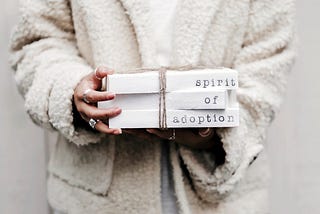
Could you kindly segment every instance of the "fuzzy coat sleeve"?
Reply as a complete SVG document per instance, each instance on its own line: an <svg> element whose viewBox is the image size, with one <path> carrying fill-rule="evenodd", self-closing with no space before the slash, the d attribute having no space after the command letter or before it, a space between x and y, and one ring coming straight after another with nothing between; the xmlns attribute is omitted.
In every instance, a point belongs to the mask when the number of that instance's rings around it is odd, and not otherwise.
<svg viewBox="0 0 320 214"><path fill-rule="evenodd" d="M99 141L102 136L82 128L74 126L73 119L72 102L74 89L80 80L86 75L90 73L92 69L79 54L76 44L69 3L65 0L59 0L55 1L47 0L27 0L21 2L20 18L12 36L10 48L11 50L11 63L15 74L15 78L20 92L23 96L25 100L25 107L27 112L35 123L45 128L57 130L69 140L79 145L82 145Z"/></svg>
<svg viewBox="0 0 320 214"><path fill-rule="evenodd" d="M180 156L188 171L196 192L201 199L210 202L214 202L226 196L233 190L235 186L244 175L251 162L256 158L263 148L263 143L266 137L266 129L275 117L275 114L278 110L285 90L289 72L294 61L295 55L295 36L294 13L295 10L293 0L257 0L252 1L247 30L244 40L242 49L235 59L233 68L239 71L239 88L237 92L237 96L240 107L240 126L235 128L221 128L215 129L219 137L225 154L225 160L223 164L218 166L210 161L214 161L214 153L212 154L213 158L208 158L208 151L199 152L183 147L179 148Z"/></svg>

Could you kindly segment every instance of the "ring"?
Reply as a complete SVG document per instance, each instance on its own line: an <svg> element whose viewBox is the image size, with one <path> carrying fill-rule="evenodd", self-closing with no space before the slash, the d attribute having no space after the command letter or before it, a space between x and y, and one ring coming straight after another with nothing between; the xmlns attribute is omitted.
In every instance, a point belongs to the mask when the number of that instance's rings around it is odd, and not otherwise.
<svg viewBox="0 0 320 214"><path fill-rule="evenodd" d="M87 94L92 90L90 89L86 89L84 93L83 94L83 101L88 104L90 104L90 102L87 98Z"/></svg>
<svg viewBox="0 0 320 214"><path fill-rule="evenodd" d="M176 139L176 133L175 129L172 129L172 136L168 138L168 140L173 141Z"/></svg>
<svg viewBox="0 0 320 214"><path fill-rule="evenodd" d="M95 128L96 124L100 121L98 120L94 120L96 119L91 118L88 123L89 123L90 127L95 130Z"/></svg>
<svg viewBox="0 0 320 214"><path fill-rule="evenodd" d="M101 80L103 79L97 76L97 72L99 68L100 67L96 67L95 72L94 70L95 77L96 79Z"/></svg>
<svg viewBox="0 0 320 214"><path fill-rule="evenodd" d="M207 128L202 132L197 133L202 137L204 138L207 137L212 134L213 129L211 128Z"/></svg>

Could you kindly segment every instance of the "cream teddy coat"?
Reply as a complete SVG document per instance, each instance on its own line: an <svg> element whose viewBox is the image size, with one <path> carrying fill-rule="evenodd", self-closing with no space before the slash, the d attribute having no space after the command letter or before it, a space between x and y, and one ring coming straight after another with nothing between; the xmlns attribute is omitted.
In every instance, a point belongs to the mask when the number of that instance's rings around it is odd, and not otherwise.
<svg viewBox="0 0 320 214"><path fill-rule="evenodd" d="M118 72L124 72L136 68L157 66L147 0L23 0L21 4L21 16L12 36L11 47L12 55L11 60L19 90L24 97L26 110L34 122L40 126L60 132L58 142L49 164L48 194L49 202L54 208L71 214L94 213L161 213L160 188L160 167L161 141L155 138L152 142L136 139L131 136L112 137L95 133L85 127L73 126L72 100L74 89L81 79L99 65L106 65ZM263 152L266 130L278 110L295 54L294 45L294 4L292 0L181 0L178 5L174 26L172 66L223 66L239 70L239 87L237 94L240 105L240 126L235 128L216 128L226 154L224 163L216 168L211 152L194 150L175 144L171 144L170 153L176 197L180 213L253 214L268 213L267 199L267 166Z"/></svg>

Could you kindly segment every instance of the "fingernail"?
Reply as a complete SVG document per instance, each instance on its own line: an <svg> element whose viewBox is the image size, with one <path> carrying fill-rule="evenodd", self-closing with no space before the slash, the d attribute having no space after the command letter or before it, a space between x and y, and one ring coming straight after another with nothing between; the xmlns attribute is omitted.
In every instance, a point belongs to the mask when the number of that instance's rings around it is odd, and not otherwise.
<svg viewBox="0 0 320 214"><path fill-rule="evenodd" d="M114 114L119 115L121 113L121 109L119 108L118 108L114 110Z"/></svg>
<svg viewBox="0 0 320 214"><path fill-rule="evenodd" d="M122 134L122 129L118 129L118 133L121 134Z"/></svg>
<svg viewBox="0 0 320 214"><path fill-rule="evenodd" d="M153 132L153 130L151 129L146 129L147 132L152 134Z"/></svg>

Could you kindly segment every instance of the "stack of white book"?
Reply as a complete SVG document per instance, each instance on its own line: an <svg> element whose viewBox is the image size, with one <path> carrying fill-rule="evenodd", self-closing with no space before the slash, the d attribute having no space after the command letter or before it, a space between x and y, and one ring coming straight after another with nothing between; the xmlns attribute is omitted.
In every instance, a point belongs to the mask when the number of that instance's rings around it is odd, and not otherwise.
<svg viewBox="0 0 320 214"><path fill-rule="evenodd" d="M239 109L236 97L236 90L238 87L238 78L237 71L227 68L211 69L208 68L204 69L194 69L187 71L166 70L166 84L164 96L165 102L165 106L161 105L161 108L165 108L166 128L217 127L234 127L239 125ZM160 91L159 71L151 71L149 72L126 74L117 74L109 75L106 80L106 90L116 94L116 99L109 101L99 102L97 107L102 108L119 107L123 110L120 115L109 119L109 128L159 128Z"/></svg>

